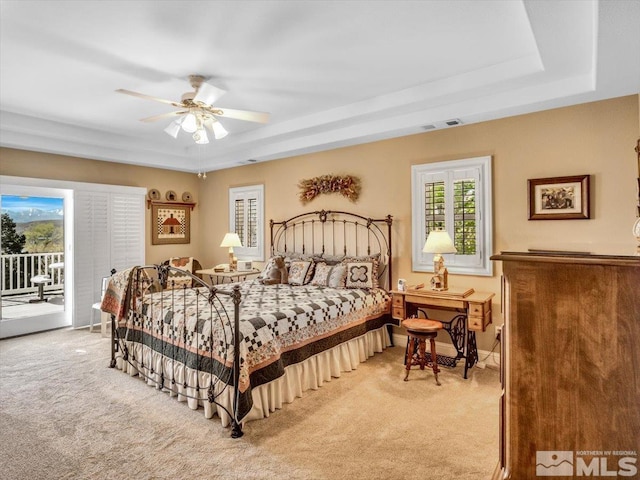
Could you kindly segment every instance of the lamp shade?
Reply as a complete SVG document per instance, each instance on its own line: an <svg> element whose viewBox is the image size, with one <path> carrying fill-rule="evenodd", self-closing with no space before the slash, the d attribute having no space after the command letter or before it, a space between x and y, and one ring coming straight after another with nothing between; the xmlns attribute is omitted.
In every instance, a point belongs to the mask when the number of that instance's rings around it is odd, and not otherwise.
<svg viewBox="0 0 640 480"><path fill-rule="evenodd" d="M190 133L194 133L198 129L197 120L194 114L190 113L189 113L184 119L181 125L182 129L186 132Z"/></svg>
<svg viewBox="0 0 640 480"><path fill-rule="evenodd" d="M220 243L220 247L242 247L242 244L239 237L237 233L227 233L223 239L221 245Z"/></svg>
<svg viewBox="0 0 640 480"><path fill-rule="evenodd" d="M429 253L439 254L452 253L456 253L457 251L449 234L443 230L434 230L429 233L422 252Z"/></svg>
<svg viewBox="0 0 640 480"><path fill-rule="evenodd" d="M170 123L169 125L164 131L168 134L174 138L177 138L177 136L180 130L181 118Z"/></svg>
<svg viewBox="0 0 640 480"><path fill-rule="evenodd" d="M227 136L229 134L228 133L224 127L222 126L220 122L216 121L211 124L211 127L214 133L215 138L217 139L221 139Z"/></svg>

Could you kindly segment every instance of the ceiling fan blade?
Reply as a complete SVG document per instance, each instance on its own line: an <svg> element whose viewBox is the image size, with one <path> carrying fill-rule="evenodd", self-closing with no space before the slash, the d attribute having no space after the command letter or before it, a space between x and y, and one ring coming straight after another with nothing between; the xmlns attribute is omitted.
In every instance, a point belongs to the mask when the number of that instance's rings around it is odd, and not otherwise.
<svg viewBox="0 0 640 480"><path fill-rule="evenodd" d="M261 112L257 112L233 109L224 108L220 107L216 107L210 110L214 114L222 117L236 119L261 123L267 123L269 120L269 113Z"/></svg>
<svg viewBox="0 0 640 480"><path fill-rule="evenodd" d="M190 113L187 111L173 111L175 112L170 112L140 119L140 121L145 122L152 122L163 119L175 116L186 115L184 114Z"/></svg>
<svg viewBox="0 0 640 480"><path fill-rule="evenodd" d="M171 105L177 107L183 107L184 105L180 103L173 101L162 99L139 93L124 89L117 89L116 92L117 92L137 97L150 100L159 102Z"/></svg>
<svg viewBox="0 0 640 480"><path fill-rule="evenodd" d="M210 106L212 105L220 98L226 93L226 90L221 89L205 82L203 82L198 89L196 96L192 99L194 103L201 103Z"/></svg>

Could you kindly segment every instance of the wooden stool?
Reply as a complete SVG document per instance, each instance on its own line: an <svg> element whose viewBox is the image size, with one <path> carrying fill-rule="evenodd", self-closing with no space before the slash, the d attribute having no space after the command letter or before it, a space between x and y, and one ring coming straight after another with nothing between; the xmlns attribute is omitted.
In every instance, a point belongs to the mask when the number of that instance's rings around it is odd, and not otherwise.
<svg viewBox="0 0 640 480"><path fill-rule="evenodd" d="M430 339L431 359L432 366L437 386L441 385L438 379L438 375L439 369L437 363L437 359L435 343L435 339L439 330L443 328L442 322L427 319L413 318L408 318L402 322L402 326L407 330L408 338L408 347L406 361L406 373L404 381L408 381L411 365L420 365L420 369L424 370L425 366L429 363L426 356L426 340ZM413 358L415 340L418 341L419 347L416 359Z"/></svg>

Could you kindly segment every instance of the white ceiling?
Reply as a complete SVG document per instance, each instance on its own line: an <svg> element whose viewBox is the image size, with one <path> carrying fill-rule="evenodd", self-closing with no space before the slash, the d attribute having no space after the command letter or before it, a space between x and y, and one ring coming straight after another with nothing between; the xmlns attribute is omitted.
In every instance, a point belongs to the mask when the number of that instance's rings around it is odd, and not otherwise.
<svg viewBox="0 0 640 480"><path fill-rule="evenodd" d="M445 120L459 119L466 124L640 92L640 0L583 1L579 0L415 1L110 1L0 1L0 146L193 172L232 167L252 160L263 161L423 132L427 125L448 129ZM174 107L117 93L118 87L174 101L190 90L188 74L204 74L210 83L228 91L216 106L271 112L271 121L265 125L222 118L229 136L201 147L183 132L176 141L162 130L171 122L142 123L139 119L171 111Z"/></svg>

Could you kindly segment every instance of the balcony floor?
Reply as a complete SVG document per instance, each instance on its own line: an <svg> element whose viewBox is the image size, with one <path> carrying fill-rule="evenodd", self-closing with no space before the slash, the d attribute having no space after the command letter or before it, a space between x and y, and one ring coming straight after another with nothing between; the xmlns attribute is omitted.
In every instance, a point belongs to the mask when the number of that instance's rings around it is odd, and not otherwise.
<svg viewBox="0 0 640 480"><path fill-rule="evenodd" d="M37 293L31 293L18 295L6 296L2 296L2 302L1 319L11 319L36 316L60 312L64 311L64 297L59 293L49 293L45 292L44 298L48 301L33 303L29 301L38 299Z"/></svg>

